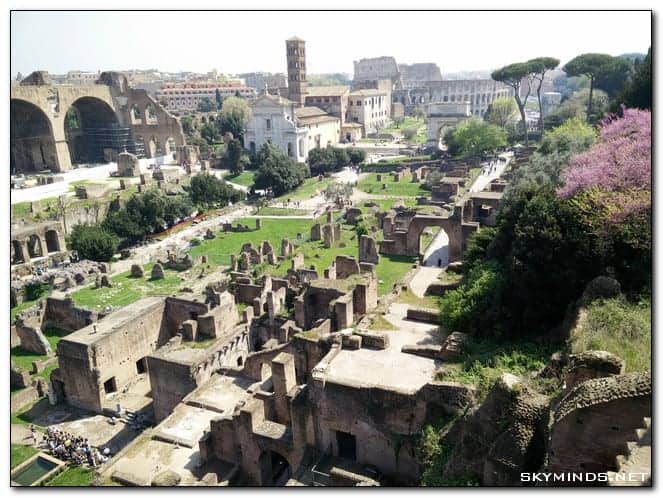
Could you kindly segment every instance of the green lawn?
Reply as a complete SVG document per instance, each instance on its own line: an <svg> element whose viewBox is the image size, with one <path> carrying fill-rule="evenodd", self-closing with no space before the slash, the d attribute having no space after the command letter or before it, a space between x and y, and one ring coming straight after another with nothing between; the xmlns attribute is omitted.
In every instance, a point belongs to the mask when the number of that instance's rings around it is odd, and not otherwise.
<svg viewBox="0 0 663 498"><path fill-rule="evenodd" d="M315 220L308 219L262 219L262 228L258 230L254 229L248 232L216 232L216 238L202 241L200 245L192 248L189 253L194 259L207 254L209 262L219 265L229 265L231 254L239 254L241 248L244 243L251 242L256 249L262 240L268 240L278 255L280 251L281 240L285 238L295 241L297 233L302 233L304 239L308 239L311 227ZM243 218L236 222L251 227L255 227L255 218Z"/></svg>
<svg viewBox="0 0 663 498"><path fill-rule="evenodd" d="M12 469L24 462L37 453L39 451L33 447L17 444L11 444L10 463L10 468Z"/></svg>
<svg viewBox="0 0 663 498"><path fill-rule="evenodd" d="M387 211L391 209L395 204L402 204L408 207L416 207L417 205L416 198L412 197L394 197L390 198L384 197L386 198L372 199L363 201L359 207L364 211L372 209L366 205L369 203L374 203L378 205L380 211Z"/></svg>
<svg viewBox="0 0 663 498"><path fill-rule="evenodd" d="M295 200L305 200L314 196L317 191L321 192L325 190L327 186L336 180L332 177L325 178L321 181L319 181L317 176L306 179L303 184L294 191L286 193L276 199L284 200L288 199Z"/></svg>
<svg viewBox="0 0 663 498"><path fill-rule="evenodd" d="M267 207L260 208L257 214L261 216L304 216L310 213L308 211L303 209L289 208L282 208L278 207L266 206Z"/></svg>
<svg viewBox="0 0 663 498"><path fill-rule="evenodd" d="M11 358L17 366L29 371L31 370L33 361L45 361L49 357L46 355L37 355L31 352L23 350L20 346L18 346L11 349ZM54 327L51 327L41 330L47 339L52 350L55 352L57 348L57 344L61 338L69 334L68 331L61 330ZM48 378L52 370L57 367L57 365L53 365L38 374L39 377Z"/></svg>
<svg viewBox="0 0 663 498"><path fill-rule="evenodd" d="M153 263L144 265L144 277L140 278L131 277L130 271L111 277L112 287L95 289L93 284L72 294L75 304L90 309L99 309L108 305L118 307L130 304L145 296L172 295L185 285L177 271L164 269L165 279L153 281L149 279ZM190 272L196 272L195 267Z"/></svg>
<svg viewBox="0 0 663 498"><path fill-rule="evenodd" d="M47 482L45 486L90 486L94 478L94 473L92 470L76 466L70 466Z"/></svg>
<svg viewBox="0 0 663 498"><path fill-rule="evenodd" d="M249 187L253 185L254 181L255 171L244 171L238 175L228 175L223 178L230 182L244 186Z"/></svg>
<svg viewBox="0 0 663 498"><path fill-rule="evenodd" d="M11 204L11 215L12 219L16 219L20 218L29 217L31 214L31 202L19 202L21 203Z"/></svg>
<svg viewBox="0 0 663 498"><path fill-rule="evenodd" d="M411 181L411 175L407 175L399 182L395 182L390 174L383 173L381 182L377 180L377 173L369 173L367 177L361 180L358 185L358 189L368 193L381 195L404 196L414 197L430 195L427 191L422 188L420 183L415 183ZM381 188L383 184L387 185L385 189Z"/></svg>

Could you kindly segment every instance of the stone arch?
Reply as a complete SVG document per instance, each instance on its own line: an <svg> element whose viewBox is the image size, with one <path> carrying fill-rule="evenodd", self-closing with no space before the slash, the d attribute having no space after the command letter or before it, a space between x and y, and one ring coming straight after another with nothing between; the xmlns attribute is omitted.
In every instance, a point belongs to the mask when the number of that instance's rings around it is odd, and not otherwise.
<svg viewBox="0 0 663 498"><path fill-rule="evenodd" d="M11 255L11 264L20 264L26 262L26 255L24 251L24 244L17 240L12 240L10 245Z"/></svg>
<svg viewBox="0 0 663 498"><path fill-rule="evenodd" d="M148 158L152 158L156 157L157 153L157 146L158 140L154 136L152 137L146 141L146 144L145 151Z"/></svg>
<svg viewBox="0 0 663 498"><path fill-rule="evenodd" d="M27 101L13 98L10 102L10 169L12 174L37 172L47 167L53 171L58 171L60 166L57 155L56 145L53 134L53 128L49 117L37 106Z"/></svg>
<svg viewBox="0 0 663 498"><path fill-rule="evenodd" d="M407 255L420 256L420 236L424 229L430 226L439 226L447 235L449 239L448 246L448 262L461 260L464 243L464 237L461 220L453 216L448 218L436 216L422 216L416 215L409 224L407 235Z"/></svg>
<svg viewBox="0 0 663 498"><path fill-rule="evenodd" d="M177 144L175 140L172 136L168 136L165 141L164 144L165 154L167 155L176 152L177 148Z"/></svg>
<svg viewBox="0 0 663 498"><path fill-rule="evenodd" d="M72 164L81 163L92 163L105 162L105 149L113 149L117 152L122 152L111 137L111 130L119 126L119 118L111 106L103 100L96 97L85 96L77 99L70 105L65 116L71 115L72 109L76 112L79 127L72 129L65 119L64 128L65 136L69 149Z"/></svg>
<svg viewBox="0 0 663 498"><path fill-rule="evenodd" d="M139 125L143 123L143 114L140 109L138 105L134 104L131 109L130 114L131 124L134 125Z"/></svg>
<svg viewBox="0 0 663 498"><path fill-rule="evenodd" d="M259 457L260 481L261 486L284 486L292 474L292 468L287 458L278 452L270 449L265 449Z"/></svg>
<svg viewBox="0 0 663 498"><path fill-rule="evenodd" d="M47 251L48 253L57 252L61 251L59 236L56 230L47 230L45 233L45 239Z"/></svg>
<svg viewBox="0 0 663 498"><path fill-rule="evenodd" d="M29 236L27 243L27 248L28 254L31 259L45 256L44 255L42 246L42 242L39 236L35 234Z"/></svg>
<svg viewBox="0 0 663 498"><path fill-rule="evenodd" d="M144 115L145 116L144 121L146 125L158 125L158 119L156 111L156 107L152 103L146 104Z"/></svg>

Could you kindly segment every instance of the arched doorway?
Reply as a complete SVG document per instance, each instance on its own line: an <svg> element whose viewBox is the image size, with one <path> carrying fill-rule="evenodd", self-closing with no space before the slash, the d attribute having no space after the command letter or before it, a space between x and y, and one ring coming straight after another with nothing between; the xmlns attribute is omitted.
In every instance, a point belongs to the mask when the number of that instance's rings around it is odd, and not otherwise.
<svg viewBox="0 0 663 498"><path fill-rule="evenodd" d="M56 252L61 251L59 238L57 232L54 230L49 230L45 232L46 245L48 253Z"/></svg>
<svg viewBox="0 0 663 498"><path fill-rule="evenodd" d="M176 152L177 146L175 139L173 137L169 136L166 140L165 145L165 151L167 155L172 154Z"/></svg>
<svg viewBox="0 0 663 498"><path fill-rule="evenodd" d="M419 253L421 256L422 266L444 267L448 266L449 260L449 238L446 232L440 227L430 226L423 230L420 238ZM428 229L433 235L425 235Z"/></svg>
<svg viewBox="0 0 663 498"><path fill-rule="evenodd" d="M157 141L155 137L152 137L147 143L147 148L146 152L148 157L152 158L156 157L157 153Z"/></svg>
<svg viewBox="0 0 663 498"><path fill-rule="evenodd" d="M25 263L25 255L22 246L20 242L16 240L12 240L10 245L11 251L11 264L18 264Z"/></svg>
<svg viewBox="0 0 663 498"><path fill-rule="evenodd" d="M34 234L29 237L27 242L27 246L28 254L31 259L44 256L42 250L41 241L38 235Z"/></svg>
<svg viewBox="0 0 663 498"><path fill-rule="evenodd" d="M121 152L128 149L130 135L129 128L121 127L115 111L103 100L93 97L81 97L75 101L67 111L65 119L65 135L69 148L72 164L108 162L108 151Z"/></svg>
<svg viewBox="0 0 663 498"><path fill-rule="evenodd" d="M292 475L292 470L286 458L279 453L271 450L265 450L260 456L259 461L261 480L261 486L284 486Z"/></svg>
<svg viewBox="0 0 663 498"><path fill-rule="evenodd" d="M47 116L38 106L19 99L11 99L10 104L10 166L11 174L32 173L48 168L54 171L58 171L58 162L51 124Z"/></svg>

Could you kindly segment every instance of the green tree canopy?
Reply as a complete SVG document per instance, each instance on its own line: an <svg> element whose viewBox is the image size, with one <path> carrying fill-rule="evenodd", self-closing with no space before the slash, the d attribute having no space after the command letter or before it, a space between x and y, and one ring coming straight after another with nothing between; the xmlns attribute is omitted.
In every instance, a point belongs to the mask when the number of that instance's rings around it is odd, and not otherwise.
<svg viewBox="0 0 663 498"><path fill-rule="evenodd" d="M193 177L187 190L193 203L204 208L217 207L223 207L227 205L231 202L236 203L244 198L244 193L235 189L223 180L213 175L206 174L199 174Z"/></svg>
<svg viewBox="0 0 663 498"><path fill-rule="evenodd" d="M497 126L491 124L474 117L472 117L461 123L450 133L444 137L451 154L461 157L477 157L487 152L491 152L507 145L507 135L506 131Z"/></svg>
<svg viewBox="0 0 663 498"><path fill-rule="evenodd" d="M591 53L587 53L578 56L567 63L563 68L567 75L572 76L579 76L583 75L589 78L589 94L587 104L587 119L588 121L593 119L592 113L593 93L596 83L598 79L607 77L610 72L615 70L614 57L607 54Z"/></svg>
<svg viewBox="0 0 663 498"><path fill-rule="evenodd" d="M489 105L484 117L486 121L501 128L506 128L508 124L514 120L518 113L517 107L513 99L504 97L496 99Z"/></svg>
<svg viewBox="0 0 663 498"><path fill-rule="evenodd" d="M210 112L214 110L215 109L215 105L210 98L206 97L205 97L198 103L197 110L200 112Z"/></svg>
<svg viewBox="0 0 663 498"><path fill-rule="evenodd" d="M98 225L90 225L80 224L74 226L68 238L68 246L77 252L80 258L85 259L102 262L108 262L113 257L118 245L118 239L115 234L106 230Z"/></svg>
<svg viewBox="0 0 663 498"><path fill-rule="evenodd" d="M503 83L511 87L514 91L514 98L518 107L521 117L521 125L525 138L526 145L529 145L528 138L525 109L525 104L531 91L535 69L528 63L521 62L508 65L501 68L495 71L491 74L492 79ZM529 89L523 99L521 98L520 91L523 79L527 79L529 83L527 87Z"/></svg>
<svg viewBox="0 0 663 498"><path fill-rule="evenodd" d="M532 59L527 62L533 72L533 78L538 83L536 89L539 112L539 126L542 134L544 130L544 117L541 94L541 90L545 79L546 73L556 68L560 63L559 59L551 57L537 57L539 58Z"/></svg>
<svg viewBox="0 0 663 498"><path fill-rule="evenodd" d="M258 152L256 160L259 165L254 180L254 188L259 189L266 189L271 188L275 196L279 196L296 188L303 183L305 179L309 174L308 167L303 164L297 163L272 144L265 143Z"/></svg>

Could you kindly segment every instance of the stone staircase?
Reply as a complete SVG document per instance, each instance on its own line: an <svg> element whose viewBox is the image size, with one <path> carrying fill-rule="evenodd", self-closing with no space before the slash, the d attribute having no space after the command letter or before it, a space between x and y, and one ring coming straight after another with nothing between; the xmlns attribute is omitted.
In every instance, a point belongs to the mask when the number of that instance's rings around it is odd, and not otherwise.
<svg viewBox="0 0 663 498"><path fill-rule="evenodd" d="M645 417L643 420L643 426L635 430L634 439L627 442L624 449L624 453L616 456L616 466L618 470L615 472L609 472L609 486L651 486L651 417Z"/></svg>

